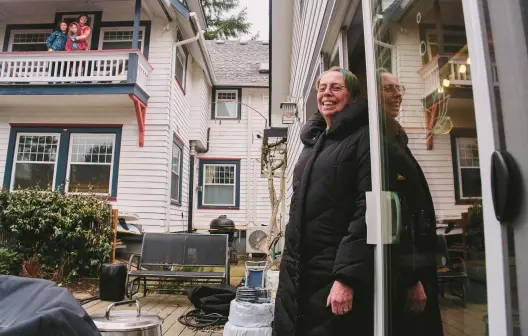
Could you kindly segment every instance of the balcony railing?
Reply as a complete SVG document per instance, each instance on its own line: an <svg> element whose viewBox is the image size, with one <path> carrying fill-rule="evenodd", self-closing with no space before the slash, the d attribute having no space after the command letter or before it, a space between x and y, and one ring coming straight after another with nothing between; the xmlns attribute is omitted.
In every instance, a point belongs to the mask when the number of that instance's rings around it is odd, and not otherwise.
<svg viewBox="0 0 528 336"><path fill-rule="evenodd" d="M470 59L467 55L440 54L435 56L432 60L421 68L418 72L424 81L424 97L426 97L440 88L453 86L456 87L472 86L471 75L471 68ZM495 84L498 84L498 79L496 65L493 65L492 70L492 77Z"/></svg>
<svg viewBox="0 0 528 336"><path fill-rule="evenodd" d="M152 70L151 66L142 54L136 50L120 50L116 51L94 51L72 52L26 52L0 53L0 84L36 84L85 82L94 83L134 83L146 92L148 76Z"/></svg>

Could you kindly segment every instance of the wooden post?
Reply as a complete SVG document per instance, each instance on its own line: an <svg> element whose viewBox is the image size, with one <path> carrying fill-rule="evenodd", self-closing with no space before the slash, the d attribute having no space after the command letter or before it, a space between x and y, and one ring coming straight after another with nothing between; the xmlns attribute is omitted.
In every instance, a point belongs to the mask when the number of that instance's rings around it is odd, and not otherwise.
<svg viewBox="0 0 528 336"><path fill-rule="evenodd" d="M111 259L111 263L114 263L115 261L116 248L117 242L116 237L117 233L118 215L118 209L112 209L112 220L113 234L112 253Z"/></svg>
<svg viewBox="0 0 528 336"><path fill-rule="evenodd" d="M133 29L132 45L132 49L139 49L139 36L140 20L142 5L142 0L136 0L135 5Z"/></svg>

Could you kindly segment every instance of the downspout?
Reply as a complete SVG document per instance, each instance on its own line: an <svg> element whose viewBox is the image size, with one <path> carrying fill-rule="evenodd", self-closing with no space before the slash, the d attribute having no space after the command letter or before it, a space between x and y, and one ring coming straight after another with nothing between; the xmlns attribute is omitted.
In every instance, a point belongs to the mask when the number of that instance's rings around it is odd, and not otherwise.
<svg viewBox="0 0 528 336"><path fill-rule="evenodd" d="M216 83L216 78L213 70L213 66L210 58L207 53L207 48L201 27L195 12L191 12L190 15L191 20L194 24L194 28L196 28L197 33L199 36L198 41L199 47L206 64L207 71L205 71L209 86L214 86Z"/></svg>
<svg viewBox="0 0 528 336"><path fill-rule="evenodd" d="M207 129L207 134L206 149L201 151L196 150L196 145L192 140L190 143L190 154L189 175L189 179L188 202L188 221L187 230L190 234L193 229L193 220L194 200L194 196L195 166L196 154L198 153L203 154L201 153L206 153L209 151L210 135L210 128Z"/></svg>
<svg viewBox="0 0 528 336"><path fill-rule="evenodd" d="M194 142L191 141L190 148L190 154L189 175L189 179L188 202L188 223L187 232L192 234L193 228L193 218L194 196L194 177L195 179L194 173L195 161L196 151Z"/></svg>

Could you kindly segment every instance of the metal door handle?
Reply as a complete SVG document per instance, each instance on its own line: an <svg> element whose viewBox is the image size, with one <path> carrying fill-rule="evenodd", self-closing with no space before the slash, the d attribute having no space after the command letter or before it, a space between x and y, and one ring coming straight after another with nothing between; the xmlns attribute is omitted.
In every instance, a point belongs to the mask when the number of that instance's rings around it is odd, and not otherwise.
<svg viewBox="0 0 528 336"><path fill-rule="evenodd" d="M519 168L514 159L507 151L501 151L497 150L492 154L491 161L491 181L492 197L496 219L502 222L507 222L513 220L516 216L520 207L522 194L520 189L521 183Z"/></svg>

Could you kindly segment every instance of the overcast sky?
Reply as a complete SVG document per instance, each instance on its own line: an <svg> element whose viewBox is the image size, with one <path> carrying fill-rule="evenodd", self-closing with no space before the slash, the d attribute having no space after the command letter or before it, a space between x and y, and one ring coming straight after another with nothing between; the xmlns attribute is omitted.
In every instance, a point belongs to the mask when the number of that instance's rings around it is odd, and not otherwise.
<svg viewBox="0 0 528 336"><path fill-rule="evenodd" d="M247 7L247 21L252 24L251 29L251 33L245 37L249 38L254 35L258 32L260 32L259 40L269 40L269 0L239 0L240 5L240 9Z"/></svg>

